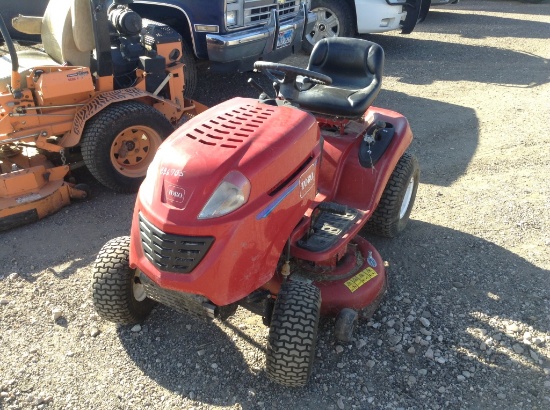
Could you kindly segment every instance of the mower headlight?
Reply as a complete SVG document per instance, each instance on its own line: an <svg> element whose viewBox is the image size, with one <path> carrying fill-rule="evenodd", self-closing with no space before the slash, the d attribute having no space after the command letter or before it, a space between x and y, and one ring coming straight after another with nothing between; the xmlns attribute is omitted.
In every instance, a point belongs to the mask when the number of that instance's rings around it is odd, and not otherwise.
<svg viewBox="0 0 550 410"><path fill-rule="evenodd" d="M250 191L250 183L246 177L237 171L231 171L223 180L214 192L200 213L197 219L205 219L219 217L231 213L246 203L249 197Z"/></svg>

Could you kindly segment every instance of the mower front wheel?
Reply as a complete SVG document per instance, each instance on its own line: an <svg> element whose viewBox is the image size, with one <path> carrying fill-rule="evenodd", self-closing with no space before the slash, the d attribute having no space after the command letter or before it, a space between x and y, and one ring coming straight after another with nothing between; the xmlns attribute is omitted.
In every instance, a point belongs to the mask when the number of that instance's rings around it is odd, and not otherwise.
<svg viewBox="0 0 550 410"><path fill-rule="evenodd" d="M368 232L382 236L392 238L396 236L406 228L414 203L419 182L419 176L420 172L418 162L415 156L409 153L405 152L398 162L388 182L378 205L365 227Z"/></svg>
<svg viewBox="0 0 550 410"><path fill-rule="evenodd" d="M147 297L143 286L139 281L134 270L129 268L129 256L130 236L123 236L111 240L104 245L98 255L92 269L93 274L92 295L95 309L101 318L105 319L118 324L130 324L143 321L153 309L155 302Z"/></svg>
<svg viewBox="0 0 550 410"><path fill-rule="evenodd" d="M339 313L335 321L335 331L334 331L336 339L340 342L349 342L353 340L353 335L358 319L358 314L355 310L348 308L343 308Z"/></svg>
<svg viewBox="0 0 550 410"><path fill-rule="evenodd" d="M135 101L127 101L110 105L98 113L87 122L83 132L81 145L84 162L92 174L100 183L116 192L125 193L136 193L157 150L165 138L169 136L174 129L171 123L156 109L146 104Z"/></svg>
<svg viewBox="0 0 550 410"><path fill-rule="evenodd" d="M276 300L272 315L266 355L266 370L268 378L275 382L288 387L300 387L306 384L311 373L316 343L318 326L320 314L321 296L319 289L311 284L299 282L289 281L282 285Z"/></svg>

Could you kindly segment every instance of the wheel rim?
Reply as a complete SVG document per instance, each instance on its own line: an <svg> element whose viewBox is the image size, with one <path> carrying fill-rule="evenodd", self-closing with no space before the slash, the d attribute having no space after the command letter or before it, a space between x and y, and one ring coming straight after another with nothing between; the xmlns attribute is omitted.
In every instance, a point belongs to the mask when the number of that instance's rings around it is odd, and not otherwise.
<svg viewBox="0 0 550 410"><path fill-rule="evenodd" d="M315 45L316 43L324 38L334 37L338 37L340 32L340 24L338 19L334 13L329 9L322 7L311 10L317 15L317 21L313 29L310 33L306 34L306 38L311 44Z"/></svg>
<svg viewBox="0 0 550 410"><path fill-rule="evenodd" d="M126 128L115 137L111 146L110 158L113 165L118 172L125 176L134 178L144 176L146 173L148 166L156 152L162 142L162 138L158 132L148 127L139 125Z"/></svg>
<svg viewBox="0 0 550 410"><path fill-rule="evenodd" d="M137 277L134 277L133 286L133 294L135 299L139 302L145 300L147 296L146 293L144 285L141 283Z"/></svg>
<svg viewBox="0 0 550 410"><path fill-rule="evenodd" d="M412 194L414 190L415 180L414 175L410 180L407 187L401 206L400 213L400 219L402 219L406 214L410 204L412 196Z"/></svg>

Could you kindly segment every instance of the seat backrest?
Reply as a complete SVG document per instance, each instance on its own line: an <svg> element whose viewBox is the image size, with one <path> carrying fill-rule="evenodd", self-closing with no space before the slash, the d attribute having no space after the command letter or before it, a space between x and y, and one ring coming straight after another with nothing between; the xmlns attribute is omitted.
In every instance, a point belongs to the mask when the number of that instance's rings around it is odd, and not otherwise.
<svg viewBox="0 0 550 410"><path fill-rule="evenodd" d="M327 38L318 42L315 46L310 57L307 69L327 75L332 78L334 87L359 90L369 86L374 83L381 84L384 61L384 53L382 47L375 43L360 39L350 38Z"/></svg>
<svg viewBox="0 0 550 410"><path fill-rule="evenodd" d="M42 20L41 33L42 41L45 51L54 60L60 64L66 63L73 65L90 66L92 54L95 45L91 17L91 8L89 0L50 0Z"/></svg>

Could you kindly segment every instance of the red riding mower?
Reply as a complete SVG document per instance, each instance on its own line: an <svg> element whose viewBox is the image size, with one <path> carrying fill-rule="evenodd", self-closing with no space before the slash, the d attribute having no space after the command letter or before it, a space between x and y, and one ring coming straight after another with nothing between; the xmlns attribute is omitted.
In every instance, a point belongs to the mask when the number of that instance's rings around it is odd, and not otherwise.
<svg viewBox="0 0 550 410"><path fill-rule="evenodd" d="M381 88L384 53L379 45L359 39L337 38L323 40L314 47L307 70L269 62L256 62L256 68L274 81L277 98L271 99L262 91L259 101L237 97L205 111L178 129L162 144L141 186L134 211L131 236L112 239L101 249L93 269L93 299L100 317L121 324L143 320L157 301L180 311L222 320L233 314L239 305L263 316L264 323L270 327L266 357L267 377L286 386L304 386L311 372L320 315L336 317L336 337L348 341L358 318L370 318L383 296L387 282L384 261L372 245L358 235L363 228L391 238L406 226L417 191L419 170L416 158L405 152L413 137L407 119L398 113L370 106Z"/></svg>

